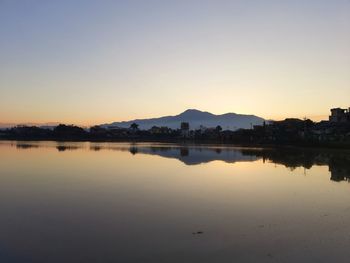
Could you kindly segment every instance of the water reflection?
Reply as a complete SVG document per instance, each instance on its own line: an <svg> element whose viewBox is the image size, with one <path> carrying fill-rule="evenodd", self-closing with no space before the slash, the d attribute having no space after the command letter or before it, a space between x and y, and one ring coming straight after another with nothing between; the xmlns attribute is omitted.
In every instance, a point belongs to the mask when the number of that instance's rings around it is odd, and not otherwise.
<svg viewBox="0 0 350 263"><path fill-rule="evenodd" d="M257 161L262 159L265 162L269 162L283 165L292 170L301 167L307 169L311 169L314 165L319 166L325 165L329 167L332 181L350 181L350 152L345 150L326 150L291 148L243 148L223 146L193 145L187 145L135 143L91 143L85 142L83 143L77 142L12 142L10 144L18 149L28 149L46 147L54 147L60 152L76 150L80 149L94 151L108 150L119 151L129 151L132 155L141 154L160 156L164 158L169 158L176 159L187 165L197 165L207 163L214 161L222 161L228 163Z"/></svg>
<svg viewBox="0 0 350 263"><path fill-rule="evenodd" d="M127 262L131 263L176 262L223 262L349 262L350 204L349 179L349 151L334 151L303 149L279 149L243 148L219 146L133 143L45 142L0 141L0 209L2 213L0 220L0 262L12 263L23 262L73 263L78 262ZM305 167L306 177L302 170L297 167Z"/></svg>
<svg viewBox="0 0 350 263"><path fill-rule="evenodd" d="M38 145L26 144L21 143L17 143L16 146L17 149L27 149L36 148L40 147Z"/></svg>
<svg viewBox="0 0 350 263"><path fill-rule="evenodd" d="M327 165L331 174L331 180L336 181L350 181L350 153L347 151L327 151L304 149L264 149L260 151L247 150L243 150L243 154L255 154L255 155L273 163L280 164L284 165L292 170L299 167L302 167L306 169L311 169L315 165Z"/></svg>
<svg viewBox="0 0 350 263"><path fill-rule="evenodd" d="M61 145L57 145L56 148L59 152L62 152L68 150L76 150L80 148L77 146L73 146Z"/></svg>
<svg viewBox="0 0 350 263"><path fill-rule="evenodd" d="M299 167L310 169L315 165L328 165L331 176L331 180L336 181L350 181L350 153L346 151L325 151L305 149L251 149L229 148L185 147L137 147L133 146L130 150L133 154L137 153L150 154L154 154L168 158L175 158L188 165L194 165L218 160L230 163L248 161L255 161L261 159L274 163L283 165L292 170Z"/></svg>

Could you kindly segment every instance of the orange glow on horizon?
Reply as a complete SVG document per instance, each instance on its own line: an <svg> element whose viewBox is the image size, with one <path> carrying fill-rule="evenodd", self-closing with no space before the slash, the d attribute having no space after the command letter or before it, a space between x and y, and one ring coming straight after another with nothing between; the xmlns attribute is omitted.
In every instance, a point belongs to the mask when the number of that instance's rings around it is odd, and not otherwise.
<svg viewBox="0 0 350 263"><path fill-rule="evenodd" d="M57 121L47 121L41 118L28 120L6 120L0 121L0 125L17 125L21 124L40 125L56 125L60 123L65 124L71 125L76 125L85 127L89 127L94 125L107 124L115 122L128 121L136 119L145 119L163 117L163 116L178 115L176 114L163 114L165 115L146 116L142 115L136 116L130 116L115 118L109 118L83 119L85 118L79 119L72 119L74 118L66 119L61 119ZM287 118L295 118L302 119L306 118L311 120L317 122L324 120L328 120L328 115L300 115L296 116L290 115L291 116L286 115L282 115L262 116L257 114L253 114L263 118L266 120L277 120L275 121L283 120ZM181 112L177 113L180 114Z"/></svg>

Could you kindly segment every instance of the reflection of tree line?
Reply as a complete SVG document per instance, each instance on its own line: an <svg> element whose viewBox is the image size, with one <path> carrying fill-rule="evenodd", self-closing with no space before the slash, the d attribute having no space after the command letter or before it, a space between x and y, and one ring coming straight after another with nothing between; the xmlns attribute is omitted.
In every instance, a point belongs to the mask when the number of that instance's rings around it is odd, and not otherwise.
<svg viewBox="0 0 350 263"><path fill-rule="evenodd" d="M16 146L17 149L26 149L35 148L39 148L39 146L37 145L25 144L17 143Z"/></svg>
<svg viewBox="0 0 350 263"><path fill-rule="evenodd" d="M269 161L277 164L281 164L293 170L298 167L303 167L309 170L314 165L328 165L331 176L331 180L336 181L350 181L350 152L346 151L332 151L324 152L307 149L260 149L248 149L226 148L219 148L177 147L173 148L169 147L150 147L151 152L160 156L164 156L166 152L173 151L174 153L174 157L182 161L187 164L196 164L201 162L197 159L197 163L185 162L181 157L186 157L190 159L194 151L198 152L209 152L216 153L209 155L212 159L203 158L203 162L207 162L216 160L220 160L228 162L241 161L245 161L247 160L236 154L236 159L229 159L221 158L221 153L228 151L241 153L243 157L246 156L254 157L251 160L263 159L265 161ZM147 153L147 151L141 150L134 146L129 149L134 155L138 152Z"/></svg>
<svg viewBox="0 0 350 263"><path fill-rule="evenodd" d="M76 150L80 148L77 146L70 146L62 145L58 145L57 144L56 149L61 152L68 150Z"/></svg>
<svg viewBox="0 0 350 263"><path fill-rule="evenodd" d="M19 142L15 145L17 149L26 149L45 148L49 148L51 147L44 146L40 144L36 144L24 143L21 142L20 144ZM54 146L59 152L62 152L68 150L76 150L83 147L68 145L56 144L58 145Z"/></svg>
<svg viewBox="0 0 350 263"><path fill-rule="evenodd" d="M302 150L300 149L264 149L259 151L255 150L241 150L245 154L253 154L273 163L280 164L284 165L292 170L298 167L303 167L309 169L314 165L328 165L329 169L331 173L331 180L336 181L350 181L350 152L346 151L328 151L324 152L307 149Z"/></svg>
<svg viewBox="0 0 350 263"><path fill-rule="evenodd" d="M331 176L331 180L338 181L350 181L350 151L321 151L308 149L286 148L275 148L263 149L243 148L221 147L193 146L165 145L144 145L134 144L116 145L108 144L90 144L87 149L94 151L106 150L127 151L134 155L139 153L140 154L158 155L167 158L174 158L179 160L188 165L193 165L218 160L224 161L229 163L247 161L252 161L260 159L274 163L284 165L292 170L298 167L302 167L309 169L314 165L328 165ZM77 144L75 145L59 143L53 146L60 152L87 148ZM26 149L44 147L43 145L18 142L15 148L22 149Z"/></svg>

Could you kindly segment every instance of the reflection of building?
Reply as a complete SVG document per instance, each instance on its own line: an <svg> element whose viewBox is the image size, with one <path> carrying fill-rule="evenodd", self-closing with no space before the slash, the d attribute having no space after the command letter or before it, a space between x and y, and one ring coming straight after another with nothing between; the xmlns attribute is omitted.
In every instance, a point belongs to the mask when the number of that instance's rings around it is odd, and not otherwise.
<svg viewBox="0 0 350 263"><path fill-rule="evenodd" d="M331 109L331 116L329 116L329 121L332 122L338 122L336 123L343 122L350 122L350 108L348 109L335 108Z"/></svg>
<svg viewBox="0 0 350 263"><path fill-rule="evenodd" d="M340 156L336 157L330 158L328 165L329 165L329 170L331 173L331 180L336 181L349 181L350 183L350 157L348 156Z"/></svg>
<svg viewBox="0 0 350 263"><path fill-rule="evenodd" d="M330 167L331 175L331 180L339 182L340 181L350 181L350 170L343 167Z"/></svg>

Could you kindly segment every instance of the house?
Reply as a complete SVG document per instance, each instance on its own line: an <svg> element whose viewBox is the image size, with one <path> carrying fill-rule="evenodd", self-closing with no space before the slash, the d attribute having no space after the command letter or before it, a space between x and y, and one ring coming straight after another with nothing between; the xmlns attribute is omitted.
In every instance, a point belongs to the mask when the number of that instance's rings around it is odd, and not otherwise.
<svg viewBox="0 0 350 263"><path fill-rule="evenodd" d="M348 109L335 108L331 109L331 114L329 117L329 121L333 123L341 123L350 122L350 108Z"/></svg>

